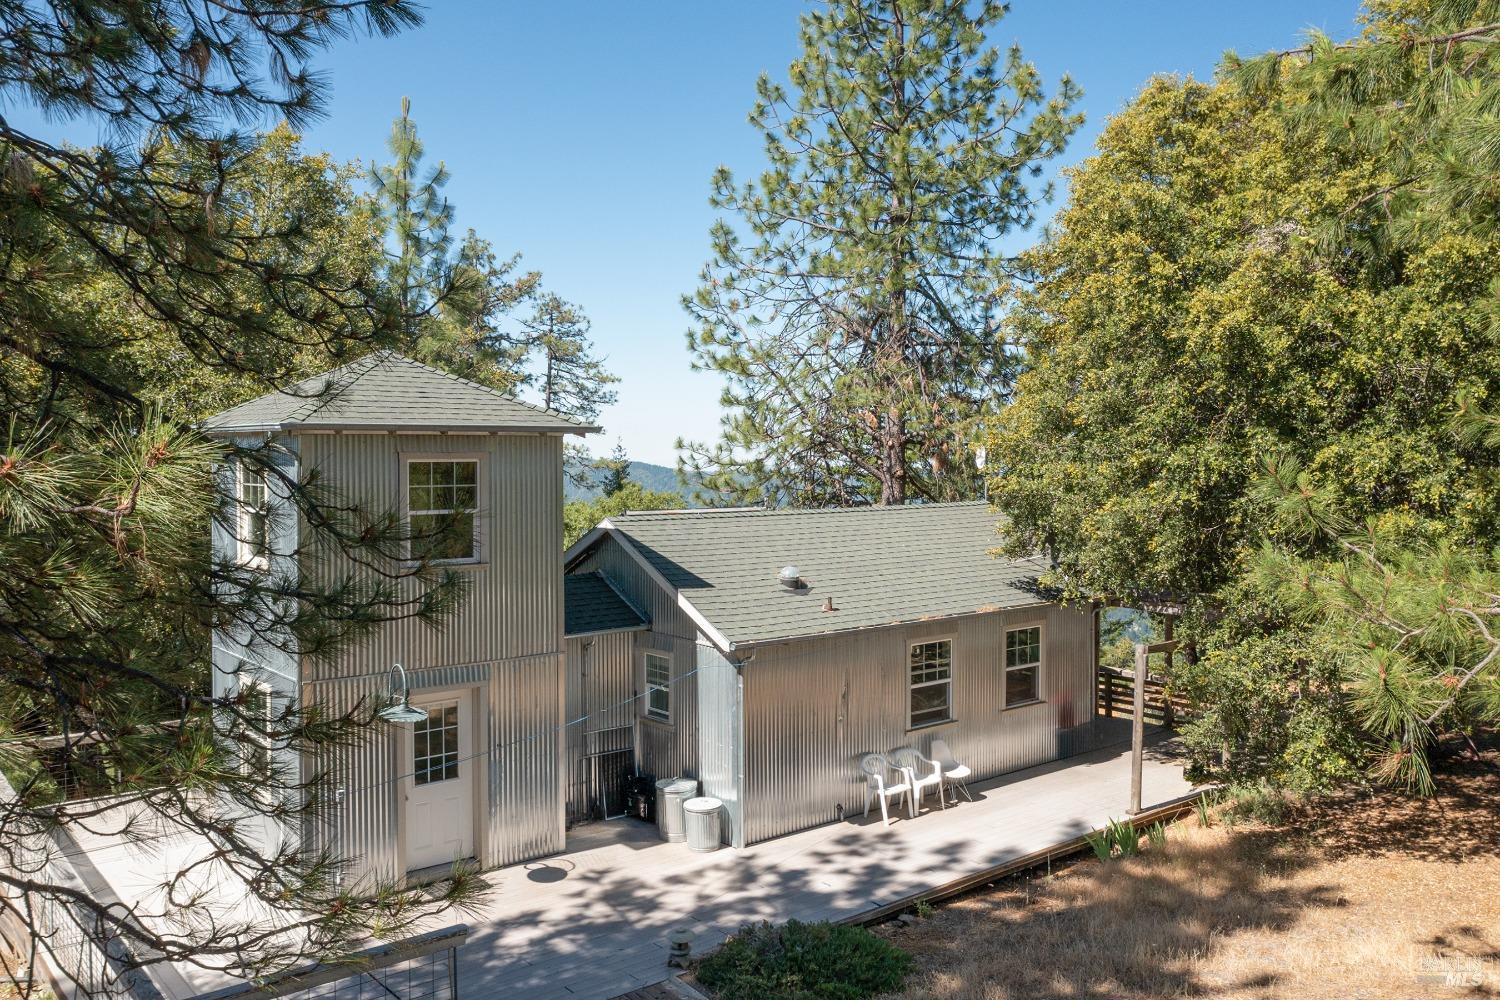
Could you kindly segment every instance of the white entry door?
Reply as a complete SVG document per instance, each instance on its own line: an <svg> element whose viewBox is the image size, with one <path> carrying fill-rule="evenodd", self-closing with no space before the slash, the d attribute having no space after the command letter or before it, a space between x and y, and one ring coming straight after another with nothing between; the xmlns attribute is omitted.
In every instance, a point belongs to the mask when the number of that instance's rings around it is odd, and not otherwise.
<svg viewBox="0 0 1500 1000"><path fill-rule="evenodd" d="M480 760L473 760L471 715L468 696L450 696L430 699L413 699L414 707L426 712L427 718L414 724L408 744L406 788L406 859L408 871L452 862L474 856L473 775Z"/></svg>

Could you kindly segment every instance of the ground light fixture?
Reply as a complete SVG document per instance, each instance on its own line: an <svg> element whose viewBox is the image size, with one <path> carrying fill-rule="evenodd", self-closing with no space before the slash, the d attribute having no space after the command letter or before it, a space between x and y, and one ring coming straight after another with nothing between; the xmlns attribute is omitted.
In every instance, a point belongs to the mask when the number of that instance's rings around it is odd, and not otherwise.
<svg viewBox="0 0 1500 1000"><path fill-rule="evenodd" d="M411 725L427 719L427 713L410 705L410 691L404 667L399 663L394 663L391 672L391 686L388 706L379 710L378 714L382 719L395 724Z"/></svg>

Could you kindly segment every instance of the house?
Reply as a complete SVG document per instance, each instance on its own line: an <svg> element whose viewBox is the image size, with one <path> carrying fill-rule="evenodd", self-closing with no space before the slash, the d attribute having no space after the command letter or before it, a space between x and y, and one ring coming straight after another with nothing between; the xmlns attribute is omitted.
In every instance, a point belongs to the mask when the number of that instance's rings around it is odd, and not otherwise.
<svg viewBox="0 0 1500 1000"><path fill-rule="evenodd" d="M738 847L838 819L864 807L864 782L857 763L863 753L911 744L925 751L940 736L981 779L1091 749L1097 638L1093 612L1059 605L1035 586L1044 565L1039 558L997 559L995 517L983 502L820 510L721 509L630 513L607 520L571 547L564 559L569 578L591 581L569 589L569 617L586 618L592 601L636 612L608 646L594 645L589 675L595 683L574 695L577 715L639 695L635 714L634 763L645 775L696 777L705 793L725 802L724 840ZM600 781L600 760L575 741L568 764L575 781Z"/></svg>
<svg viewBox="0 0 1500 1000"><path fill-rule="evenodd" d="M464 602L441 628L396 620L338 655L302 655L229 626L213 637L215 693L223 696L256 686L273 708L291 699L337 711L388 700L394 682L417 710L414 722L378 725L369 739L328 759L284 761L289 768L332 772L338 787L326 815L295 830L268 828L264 834L333 847L355 880L428 879L467 857L489 868L562 851L569 823L623 812L627 777L688 775L725 803L724 840L738 847L843 817L863 807L862 753L942 738L982 778L1088 749L1097 646L1093 614L1057 604L1036 587L1041 560L996 558L994 516L984 504L780 511L733 509L632 513L606 521L562 553L563 440L596 429L391 353L381 353L213 416L204 430L270 457L279 476L230 466L223 471L235 510L214 528L214 552L248 572L290 581L349 572L354 565L289 512L282 481L315 480L361 510L397 512L415 532L437 517L464 530L445 541L444 563L467 577Z"/></svg>
<svg viewBox="0 0 1500 1000"><path fill-rule="evenodd" d="M330 765L340 785L325 821L302 830L267 830L266 835L326 839L351 863L350 878L397 878L472 857L488 868L559 851L564 843L563 775L564 587L560 566L564 437L597 429L391 353L378 353L292 387L240 404L206 421L206 433L264 450L278 473L269 477L233 466L224 470L237 510L214 528L214 552L250 572L287 579L349 570L352 565L289 511L281 476L292 482L314 477L349 503L369 511L399 511L413 526L442 517L471 529L449 542L444 564L463 574L469 586L461 607L438 630L413 620L385 623L366 641L331 658L297 655L231 627L213 637L215 695L233 694L239 685L259 686L273 708L291 699L341 712L360 703L385 703L394 664L403 664L412 704L427 716L415 725L378 725L369 740L330 761L296 760L283 763L303 771Z"/></svg>

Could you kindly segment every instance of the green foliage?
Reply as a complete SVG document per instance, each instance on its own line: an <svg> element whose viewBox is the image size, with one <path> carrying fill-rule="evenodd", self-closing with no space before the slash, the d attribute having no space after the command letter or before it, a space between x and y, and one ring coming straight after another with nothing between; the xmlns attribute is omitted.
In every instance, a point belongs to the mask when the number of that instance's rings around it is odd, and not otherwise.
<svg viewBox="0 0 1500 1000"><path fill-rule="evenodd" d="M564 534L564 548L569 547L604 519L622 514L629 510L664 510L677 509L683 507L683 498L677 493L648 490L636 482L627 481L613 493L590 499L579 499L566 502L563 510Z"/></svg>
<svg viewBox="0 0 1500 1000"><path fill-rule="evenodd" d="M1205 792L1197 797L1194 803L1194 810L1199 828L1210 828L1213 824L1214 808L1217 803L1217 796L1209 792Z"/></svg>
<svg viewBox="0 0 1500 1000"><path fill-rule="evenodd" d="M1233 784L1226 789L1223 796L1226 819L1231 825L1237 820L1252 820L1274 826L1285 822L1290 806L1287 793L1283 788L1264 781Z"/></svg>
<svg viewBox="0 0 1500 1000"><path fill-rule="evenodd" d="M410 318L378 274L379 232L351 190L349 169L300 152L294 131L322 108L321 76L303 69L329 43L351 32L389 33L420 18L405 2L306 3L274 11L171 1L6 4L0 96L104 143L90 148L54 145L6 120L0 131L0 445L0 720L8 736L0 766L20 782L0 817L0 910L45 947L20 900L72 916L77 925L44 931L116 949L122 940L144 964L182 958L217 976L251 979L335 953L474 897L479 884L465 873L430 900L394 884L363 886L359 896L341 882L343 859L325 844L258 836L265 824L314 825L333 793L327 774L290 771L279 760L339 754L369 733L370 713L269 704L246 689L214 696L209 680L210 632L231 633L248 656L335 653L396 617L439 625L463 589L458 576L397 559L405 534L394 511L356 510L315 477L294 480L278 448L205 441L195 423L208 413L342 360L399 343ZM163 829L213 845L215 892L244 896L244 910L228 914L203 892L203 861L166 874L160 900L125 909L50 879L38 845L75 830L132 840ZM236 466L257 474L307 530L301 541L348 556L323 577L283 572L286 553L272 553L264 573L208 548L211 524L238 532L229 504ZM84 793L112 797L55 809L63 790L47 776L37 736L54 734ZM262 138L235 128L270 115L291 123Z"/></svg>
<svg viewBox="0 0 1500 1000"><path fill-rule="evenodd" d="M595 467L603 473L601 489L605 497L611 497L623 490L630 480L630 462L621 443L617 442L609 458L597 460Z"/></svg>
<svg viewBox="0 0 1500 1000"><path fill-rule="evenodd" d="M699 964L696 977L721 1000L763 1000L772 996L781 1000L860 1000L899 989L911 966L909 955L863 928L823 923L803 923L795 920L777 926L767 923L747 926Z"/></svg>
<svg viewBox="0 0 1500 1000"><path fill-rule="evenodd" d="M410 98L402 97L400 117L394 121L386 144L393 163L370 169L369 180L390 241L386 277L398 297L407 325L407 338L414 344L421 321L433 312L450 287L453 275L451 232L454 208L440 193L450 178L443 163L423 172L421 164L425 150L410 115Z"/></svg>
<svg viewBox="0 0 1500 1000"><path fill-rule="evenodd" d="M1049 100L1037 72L1013 46L1005 55L985 43L1007 9L999 0L836 1L802 15L802 52L789 68L789 88L762 76L749 121L764 134L769 170L742 186L725 167L714 176L712 204L736 216L711 229L712 254L696 294L683 300L695 324L687 337L697 366L720 372L725 380L721 442L688 445L682 469L702 478L704 501L808 505L953 499L979 495L978 475L970 458L975 419L1000 405L1009 376L1009 353L991 337L1011 262L994 248L999 236L1031 223L1040 193L1027 184L1082 122L1070 109L1079 92L1066 77Z"/></svg>
<svg viewBox="0 0 1500 1000"><path fill-rule="evenodd" d="M1097 859L1105 861L1117 858L1132 857L1140 853L1140 843L1141 835L1129 820L1110 819L1103 829L1085 835L1085 839L1093 851ZM1164 827L1159 836L1164 840Z"/></svg>
<svg viewBox="0 0 1500 1000"><path fill-rule="evenodd" d="M1306 50L1243 65L1232 59L1220 83L1156 79L1103 132L1098 154L1073 173L1070 200L1043 244L1025 257L1036 282L1021 293L1007 326L1024 351L1015 400L993 423L991 496L1006 516L1010 545L1056 556L1053 582L1069 594L1114 602L1167 594L1189 602L1171 682L1200 712L1185 734L1200 775L1313 791L1369 774L1426 787L1424 748L1440 731L1494 718L1482 636L1500 520L1495 438L1455 426L1455 413L1476 410L1500 391L1500 326L1494 320L1500 261L1490 149L1461 153L1488 125L1497 92L1493 45L1471 38L1435 45L1425 40L1494 19L1490 4L1413 2L1373 4L1367 36L1340 48L1318 39ZM1418 622L1410 636L1384 613Z"/></svg>
<svg viewBox="0 0 1500 1000"><path fill-rule="evenodd" d="M535 387L544 408L586 420L596 420L602 407L613 404L617 394L610 387L620 379L606 370L601 360L592 355L593 345L589 337L590 323L579 306L565 301L555 294L546 292L536 295L531 316L523 322L530 333L530 347L539 357L535 374L529 381Z"/></svg>
<svg viewBox="0 0 1500 1000"><path fill-rule="evenodd" d="M1180 730L1198 778L1246 781L1268 780L1299 791L1325 790L1356 778L1362 757L1357 724L1344 693L1345 663L1333 647L1308 631L1279 625L1271 632L1262 621L1245 622L1238 615L1220 623L1207 650L1195 662L1179 656L1174 663L1173 684L1200 712ZM1247 595L1247 606L1256 606L1254 591Z"/></svg>

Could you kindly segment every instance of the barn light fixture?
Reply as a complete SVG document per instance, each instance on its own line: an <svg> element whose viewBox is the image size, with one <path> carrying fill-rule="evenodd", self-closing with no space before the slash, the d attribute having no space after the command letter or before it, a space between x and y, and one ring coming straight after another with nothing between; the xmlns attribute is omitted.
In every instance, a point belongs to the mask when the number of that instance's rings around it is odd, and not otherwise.
<svg viewBox="0 0 1500 1000"><path fill-rule="evenodd" d="M427 713L410 705L410 691L404 667L399 663L394 663L390 677L391 682L389 704L378 712L379 716L386 721L397 724L413 724L427 719Z"/></svg>

